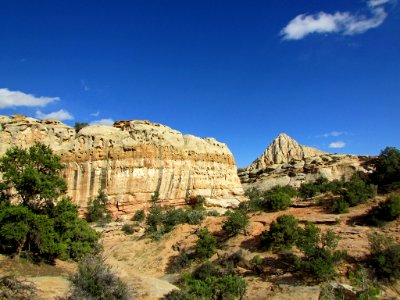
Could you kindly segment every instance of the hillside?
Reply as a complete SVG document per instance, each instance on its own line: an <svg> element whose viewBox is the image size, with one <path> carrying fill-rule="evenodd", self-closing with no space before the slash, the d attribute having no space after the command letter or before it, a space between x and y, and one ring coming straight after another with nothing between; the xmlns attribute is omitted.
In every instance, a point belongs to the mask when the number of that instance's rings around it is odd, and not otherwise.
<svg viewBox="0 0 400 300"><path fill-rule="evenodd" d="M370 173L373 169L368 162L372 158L365 156L339 154L332 154L310 147L301 145L292 138L285 134L280 134L267 148L264 153L249 166L245 169L239 170L239 176L244 189L255 187L266 190L278 185L284 186L289 185L294 187L298 187L303 183L312 182L321 177L325 177L330 181L344 179L349 179L355 172L360 171L366 173Z"/></svg>

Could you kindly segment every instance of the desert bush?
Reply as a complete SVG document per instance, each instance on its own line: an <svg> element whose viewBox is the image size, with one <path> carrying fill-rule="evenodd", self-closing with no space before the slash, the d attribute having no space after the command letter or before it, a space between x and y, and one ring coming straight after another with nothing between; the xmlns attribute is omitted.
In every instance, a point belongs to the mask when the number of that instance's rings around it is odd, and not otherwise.
<svg viewBox="0 0 400 300"><path fill-rule="evenodd" d="M135 231L135 226L132 224L125 223L122 227L121 230L126 234L130 235L134 233Z"/></svg>
<svg viewBox="0 0 400 300"><path fill-rule="evenodd" d="M311 198L317 195L320 191L319 187L316 184L312 183L302 183L299 189L299 196L304 199Z"/></svg>
<svg viewBox="0 0 400 300"><path fill-rule="evenodd" d="M245 293L246 287L245 281L237 275L225 275L220 272L216 266L209 262L206 262L198 267L192 274L184 274L181 280L179 292L172 292L165 297L167 299L231 299L241 299Z"/></svg>
<svg viewBox="0 0 400 300"><path fill-rule="evenodd" d="M378 278L381 279L392 281L400 278L400 243L395 242L392 238L383 235L377 234L373 234L369 236L369 240L371 251L369 261L372 267L373 267Z"/></svg>
<svg viewBox="0 0 400 300"><path fill-rule="evenodd" d="M206 229L204 229L200 230L196 244L195 252L197 257L202 259L207 258L209 258L216 253L217 241L215 237Z"/></svg>
<svg viewBox="0 0 400 300"><path fill-rule="evenodd" d="M269 211L275 211L284 210L288 208L291 204L291 199L290 194L280 190L271 190L267 192L266 192L264 196L264 203L263 201L264 210Z"/></svg>
<svg viewBox="0 0 400 300"><path fill-rule="evenodd" d="M373 198L376 194L376 188L374 185L367 183L365 178L361 174L355 173L350 181L346 182L344 186L346 188L342 190L343 199L349 204L350 208L351 207L364 203L370 198Z"/></svg>
<svg viewBox="0 0 400 300"><path fill-rule="evenodd" d="M152 194L150 201L154 204L152 205L156 204L156 203L159 199L159 193L160 192L156 191Z"/></svg>
<svg viewBox="0 0 400 300"><path fill-rule="evenodd" d="M85 122L75 122L74 129L75 127L75 132L77 133L83 128L89 126L89 124Z"/></svg>
<svg viewBox="0 0 400 300"><path fill-rule="evenodd" d="M369 278L367 270L361 267L361 268L349 273L349 277L351 285L356 288L356 300L380 300L380 290L379 285Z"/></svg>
<svg viewBox="0 0 400 300"><path fill-rule="evenodd" d="M394 147L387 147L383 150L382 150L378 158L375 163L376 169L372 176L373 180L378 186L379 192L390 192L396 190L400 188L400 151Z"/></svg>
<svg viewBox="0 0 400 300"><path fill-rule="evenodd" d="M283 215L278 217L276 222L274 221L271 223L269 231L263 231L260 236L260 245L269 249L273 248L284 249L290 249L296 243L299 234L298 221L297 219L290 215Z"/></svg>
<svg viewBox="0 0 400 300"><path fill-rule="evenodd" d="M197 225L201 223L205 216L205 211L197 209L188 209L184 210L180 208L176 209L176 208L171 207L164 209L158 205L153 205L150 209L146 219L147 231L153 239L157 240L161 238L163 234L167 233L172 231L176 225L181 224L187 223L193 225Z"/></svg>
<svg viewBox="0 0 400 300"><path fill-rule="evenodd" d="M175 273L179 272L183 269L187 268L191 263L191 257L185 252L181 252L180 254L176 256L171 258L167 268L169 273Z"/></svg>
<svg viewBox="0 0 400 300"><path fill-rule="evenodd" d="M186 213L186 217L185 222L192 225L200 225L203 220L205 216L205 214L203 210L194 209L192 210L187 210Z"/></svg>
<svg viewBox="0 0 400 300"><path fill-rule="evenodd" d="M369 224L377 226L383 225L387 222L393 221L400 217L400 195L389 195L387 200L382 202L377 206L372 208L368 213L366 219Z"/></svg>
<svg viewBox="0 0 400 300"><path fill-rule="evenodd" d="M249 218L245 212L241 210L236 210L232 212L231 211L227 213L227 218L222 227L223 230L230 236L236 235L237 234L241 231L243 230L245 232L247 226L248 226L249 222Z"/></svg>
<svg viewBox="0 0 400 300"><path fill-rule="evenodd" d="M336 275L335 268L335 264L343 257L343 253L335 250L338 242L338 238L330 229L325 233L321 233L321 230L312 223L307 223L304 229L299 228L299 236L296 244L299 249L305 256L302 258L295 257L294 263L297 268L302 271L313 276L316 280L323 281L331 279Z"/></svg>
<svg viewBox="0 0 400 300"><path fill-rule="evenodd" d="M263 199L261 191L256 188L250 188L245 191L245 195L249 198L249 201L245 201L240 203L239 205L239 209L248 212L263 210L263 206L262 204L264 199Z"/></svg>
<svg viewBox="0 0 400 300"><path fill-rule="evenodd" d="M29 300L37 298L37 291L35 286L32 282L18 279L14 276L2 276L0 279L0 299L24 300Z"/></svg>
<svg viewBox="0 0 400 300"><path fill-rule="evenodd" d="M252 270L258 274L262 274L263 270L263 259L258 255L257 255L253 257L249 262L252 269Z"/></svg>
<svg viewBox="0 0 400 300"><path fill-rule="evenodd" d="M334 199L332 200L331 207L332 212L337 214L346 213L349 211L349 205L347 201L345 201L341 196L340 198Z"/></svg>
<svg viewBox="0 0 400 300"><path fill-rule="evenodd" d="M205 197L201 195L196 195L198 196L193 196L186 199L186 203L192 207L192 209L198 210L202 210L204 209L204 205L206 201Z"/></svg>
<svg viewBox="0 0 400 300"><path fill-rule="evenodd" d="M137 210L133 216L131 220L133 221L140 222L144 221L145 219L145 213L143 209L139 210Z"/></svg>
<svg viewBox="0 0 400 300"><path fill-rule="evenodd" d="M108 209L108 199L104 192L105 191L100 190L97 196L93 199L89 199L86 215L86 220L89 222L96 222L100 224L103 224L111 221L112 215L110 211Z"/></svg>
<svg viewBox="0 0 400 300"><path fill-rule="evenodd" d="M220 216L220 213L216 210L209 210L211 211L207 211L207 216L211 216L216 217Z"/></svg>
<svg viewBox="0 0 400 300"><path fill-rule="evenodd" d="M88 299L111 300L126 300L131 299L128 288L125 283L120 280L114 273L109 266L106 265L102 257L90 255L84 257L79 263L77 272L69 278L72 285L70 296L68 298L69 300Z"/></svg>

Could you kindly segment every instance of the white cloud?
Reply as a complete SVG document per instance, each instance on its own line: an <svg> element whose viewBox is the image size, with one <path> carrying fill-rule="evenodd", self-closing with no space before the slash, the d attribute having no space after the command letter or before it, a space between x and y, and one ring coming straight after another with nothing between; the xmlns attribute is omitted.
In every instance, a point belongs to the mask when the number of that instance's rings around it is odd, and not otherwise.
<svg viewBox="0 0 400 300"><path fill-rule="evenodd" d="M90 87L86 84L85 80L81 80L81 85L84 90L85 91L89 91L90 89Z"/></svg>
<svg viewBox="0 0 400 300"><path fill-rule="evenodd" d="M109 118L105 119L96 120L91 122L90 121L90 125L101 125L112 126L114 124L114 120L113 120Z"/></svg>
<svg viewBox="0 0 400 300"><path fill-rule="evenodd" d="M89 115L96 117L100 115L100 112L98 111L93 113L92 113Z"/></svg>
<svg viewBox="0 0 400 300"><path fill-rule="evenodd" d="M346 143L342 141L338 141L330 143L328 147L331 148L337 149L338 148L344 148L346 145Z"/></svg>
<svg viewBox="0 0 400 300"><path fill-rule="evenodd" d="M370 0L367 4L371 13L370 17L363 15L355 15L348 12L337 12L333 14L322 12L312 15L308 15L302 14L297 16L286 25L280 32L284 40L298 40L303 38L312 33L339 33L345 35L351 35L363 33L370 29L378 27L383 23L387 16L387 14L382 6L384 4L388 3L390 0Z"/></svg>
<svg viewBox="0 0 400 300"><path fill-rule="evenodd" d="M332 132L325 133L321 135L316 136L319 137L337 137L342 135L346 135L347 134L346 132L338 131L330 131Z"/></svg>
<svg viewBox="0 0 400 300"><path fill-rule="evenodd" d="M43 113L39 110L36 111L36 118L44 120L45 119L53 119L61 121L68 120L73 120L74 118L70 113L62 109L61 110L54 112L53 112L46 114Z"/></svg>
<svg viewBox="0 0 400 300"><path fill-rule="evenodd" d="M35 107L43 107L52 102L60 100L60 97L37 97L33 95L24 93L19 91L11 91L6 88L0 88L0 109L7 108L22 106Z"/></svg>
<svg viewBox="0 0 400 300"><path fill-rule="evenodd" d="M369 0L371 1L367 1L369 2L367 3L369 7L374 7L378 6L391 2L391 0Z"/></svg>

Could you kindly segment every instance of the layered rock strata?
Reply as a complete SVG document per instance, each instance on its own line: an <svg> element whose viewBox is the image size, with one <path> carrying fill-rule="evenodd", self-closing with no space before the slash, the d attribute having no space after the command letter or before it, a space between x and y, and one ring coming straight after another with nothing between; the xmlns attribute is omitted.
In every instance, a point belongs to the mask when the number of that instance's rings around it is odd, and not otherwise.
<svg viewBox="0 0 400 300"><path fill-rule="evenodd" d="M280 134L268 147L264 153L248 167L243 170L240 170L239 175L244 189L255 187L265 191L275 186L279 185L283 186L288 185L295 187L299 187L302 183L308 182L312 182L321 177L326 177L329 181L343 179L347 180L351 178L354 173L358 171L365 172L371 172L372 168L368 163L369 157L363 156L336 154L330 154L317 149L301 145L285 134Z"/></svg>
<svg viewBox="0 0 400 300"><path fill-rule="evenodd" d="M18 115L10 117L0 116L0 155L4 154L7 149L12 146L30 147L36 140L49 145L62 160L65 165L63 174L68 184L68 195L82 208L86 207L89 198L96 196L99 190L104 190L115 209L128 212L146 205L154 192L158 191L160 201L172 205L183 204L188 197L202 195L215 202L242 198L243 192L236 170L236 163L228 147L212 138L203 139L190 135L185 135L164 125L143 121L118 121L112 126L88 126L75 133L75 129L58 121L50 120L42 121Z"/></svg>

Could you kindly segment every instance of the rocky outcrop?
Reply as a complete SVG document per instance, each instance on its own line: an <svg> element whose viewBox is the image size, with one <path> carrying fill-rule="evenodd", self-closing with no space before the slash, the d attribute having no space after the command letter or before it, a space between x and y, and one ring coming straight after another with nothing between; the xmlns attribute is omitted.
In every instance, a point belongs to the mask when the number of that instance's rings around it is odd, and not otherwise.
<svg viewBox="0 0 400 300"><path fill-rule="evenodd" d="M150 200L152 194L158 190L160 202L176 205L182 204L186 198L197 195L202 195L212 200L225 199L241 199L243 192L236 170L235 160L226 145L211 138L204 139L189 135L185 135L164 125L143 121L118 121L112 126L88 126L75 133L74 129L58 121L48 120L42 121L18 115L10 117L0 116L0 155L4 154L7 149L12 146L30 147L36 140L49 145L65 164L64 176L68 185L68 194L82 208L86 207L88 199L97 195L100 189L104 190L116 210L129 211L142 207Z"/></svg>
<svg viewBox="0 0 400 300"><path fill-rule="evenodd" d="M281 133L267 148L263 154L250 165L247 169L251 170L262 169L267 167L273 164L278 164L287 163L294 160L302 160L306 158L322 155L327 153L311 147L301 145L293 139L284 133Z"/></svg>
<svg viewBox="0 0 400 300"><path fill-rule="evenodd" d="M309 147L298 144L296 141L285 134L280 134L260 157L244 170L240 170L239 175L244 189L255 187L265 191L275 186L279 185L283 186L288 185L298 187L305 182L312 182L321 177L325 177L330 181L344 179L348 181L356 171L368 172L372 171L372 167L368 163L369 157L363 156L335 154L331 154Z"/></svg>

